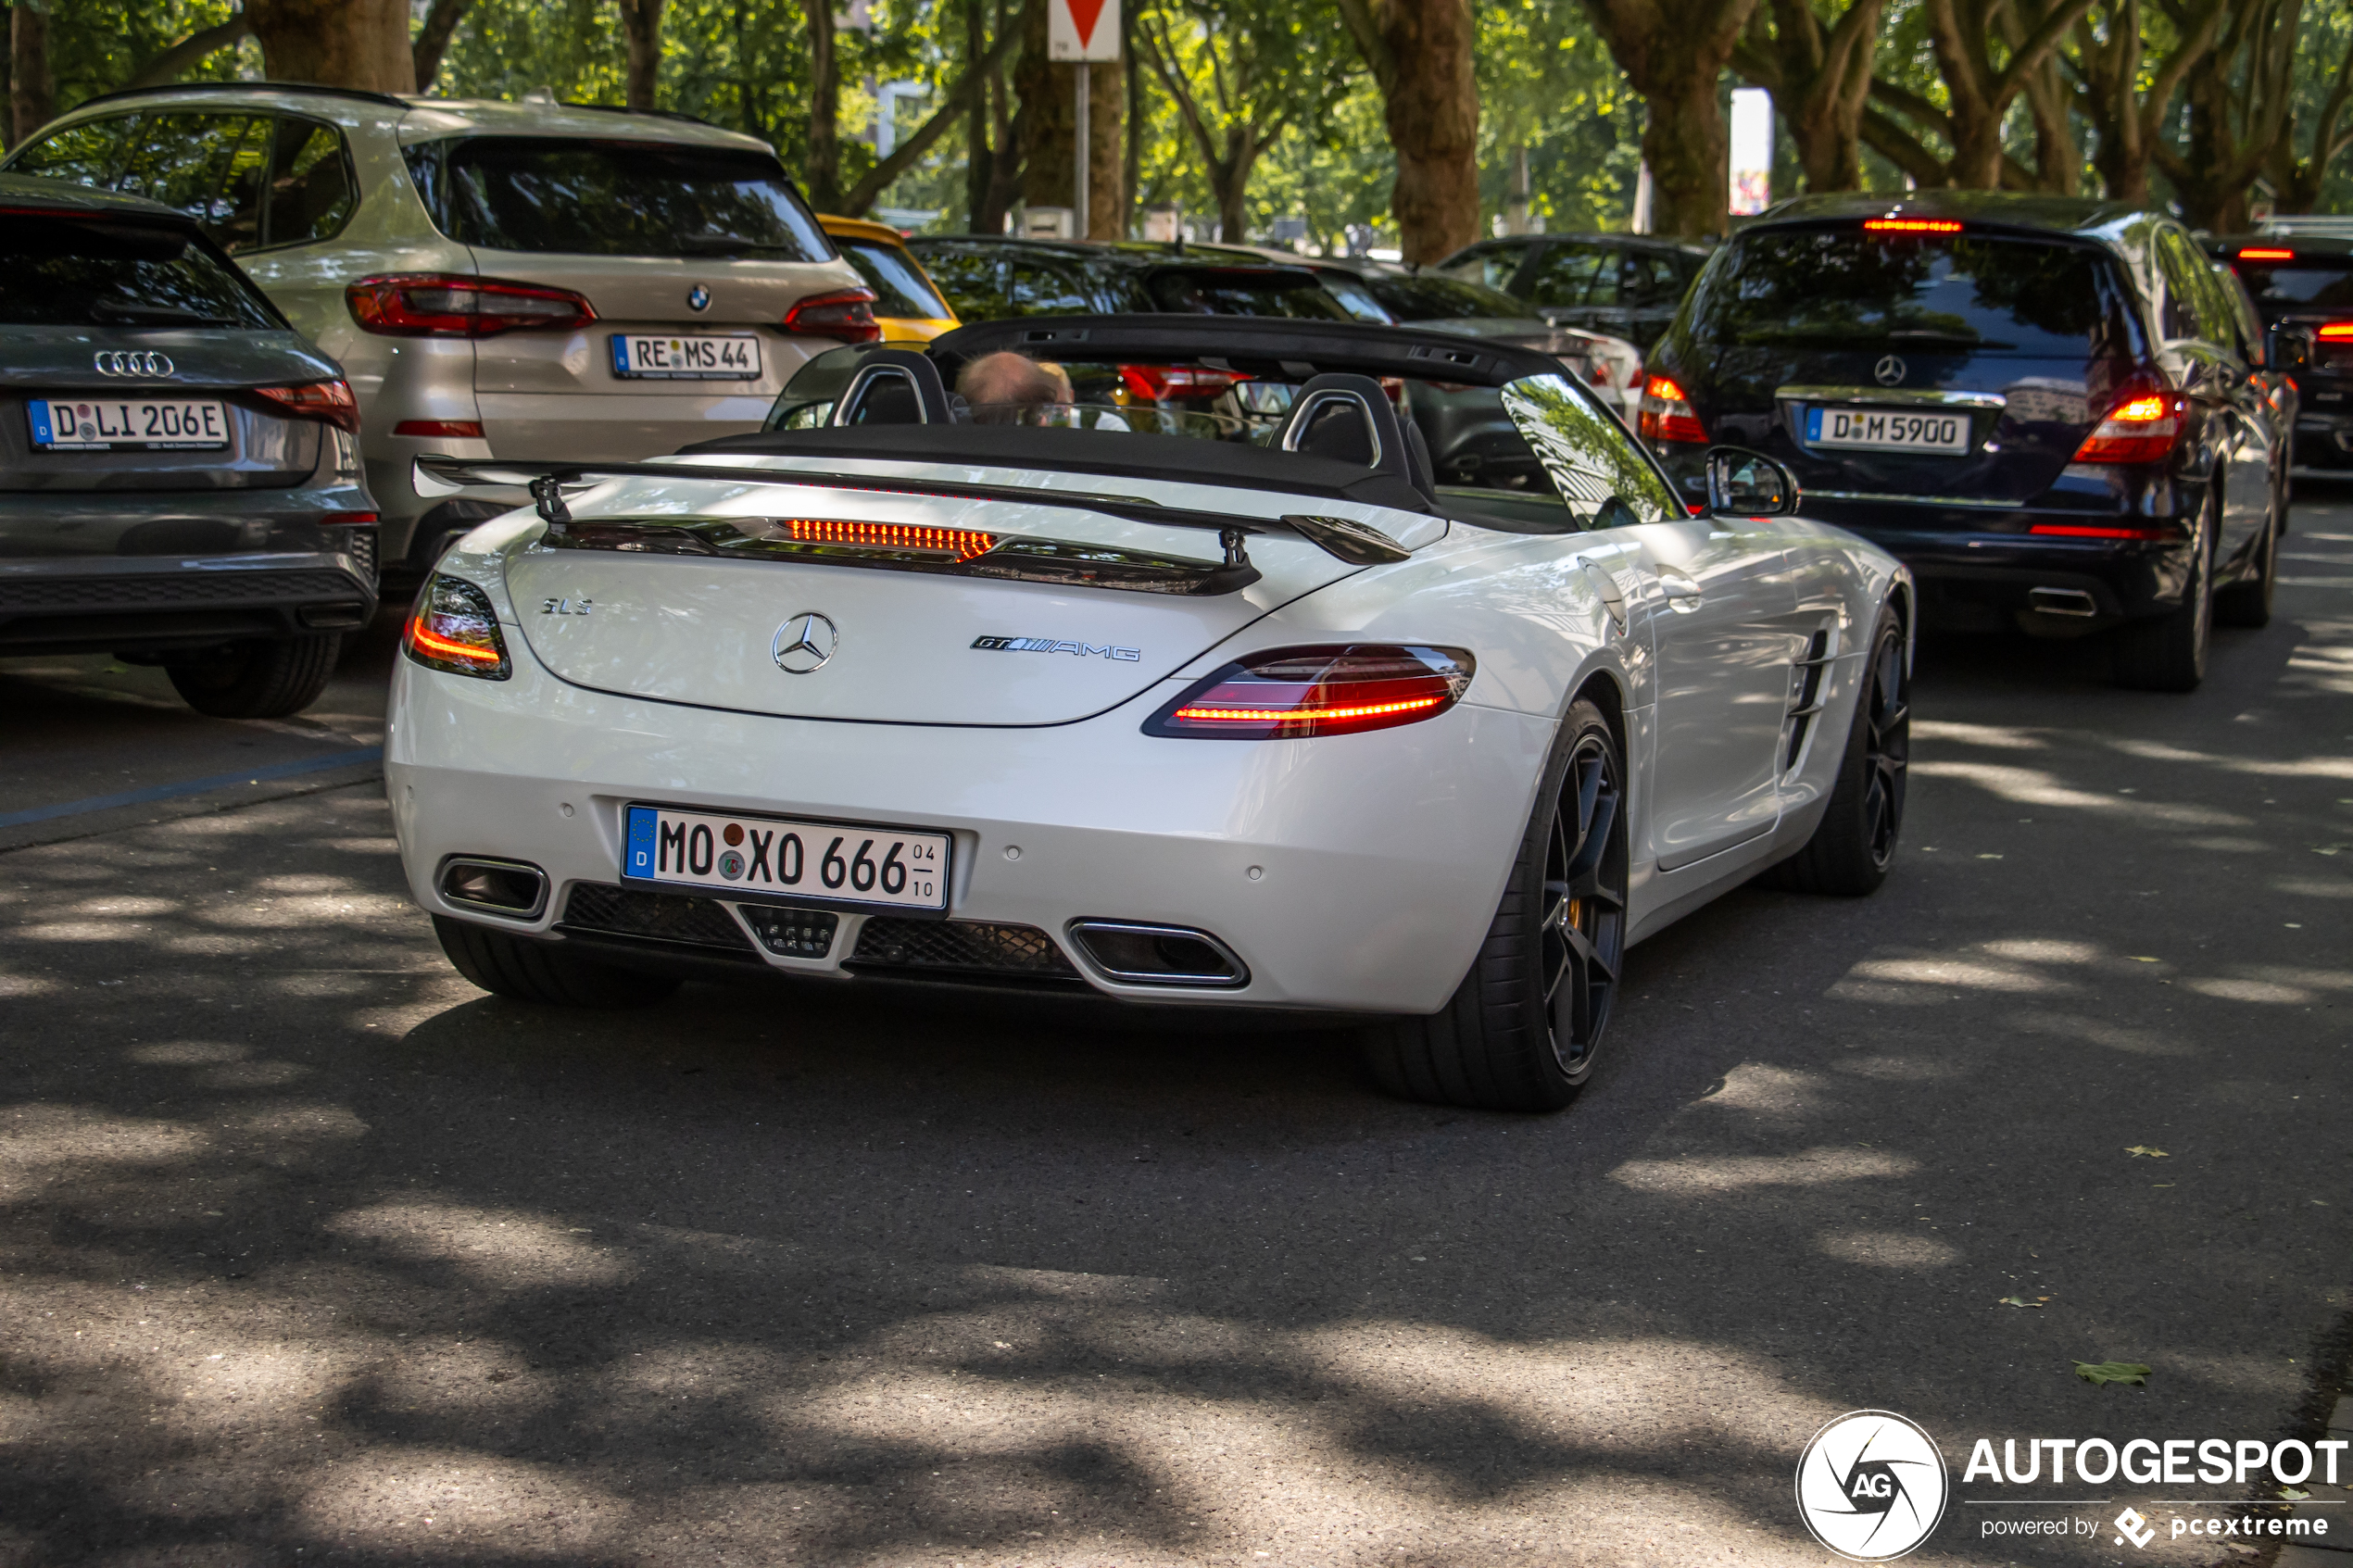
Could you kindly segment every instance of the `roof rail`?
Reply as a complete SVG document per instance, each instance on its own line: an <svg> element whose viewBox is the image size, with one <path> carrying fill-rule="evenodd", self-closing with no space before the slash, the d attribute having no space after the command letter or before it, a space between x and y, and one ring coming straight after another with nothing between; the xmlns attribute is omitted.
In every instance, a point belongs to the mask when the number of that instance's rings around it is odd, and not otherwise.
<svg viewBox="0 0 2353 1568"><path fill-rule="evenodd" d="M413 107L409 101L393 95L368 91L311 83L272 81L171 83L149 87L122 89L95 94L74 106L76 109L88 105L135 96L191 94L243 91L273 91L333 96L406 110Z"/></svg>
<svg viewBox="0 0 2353 1568"><path fill-rule="evenodd" d="M623 106L564 100L560 103L563 107L623 114L641 115L695 124L714 129L725 129L703 118L680 111L655 109L636 109Z"/></svg>

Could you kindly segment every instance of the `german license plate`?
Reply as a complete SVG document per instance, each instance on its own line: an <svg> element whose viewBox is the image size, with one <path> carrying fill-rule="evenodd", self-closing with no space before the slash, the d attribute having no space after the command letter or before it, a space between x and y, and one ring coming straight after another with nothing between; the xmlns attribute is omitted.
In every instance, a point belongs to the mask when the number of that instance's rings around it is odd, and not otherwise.
<svg viewBox="0 0 2353 1568"><path fill-rule="evenodd" d="M1807 409L1806 440L1809 446L1959 455L1970 449L1970 424L1968 415L1866 408L1845 408L1815 407Z"/></svg>
<svg viewBox="0 0 2353 1568"><path fill-rule="evenodd" d="M937 911L945 909L950 841L949 834L747 815L731 815L635 804L626 807L623 882L801 903L867 905Z"/></svg>
<svg viewBox="0 0 2353 1568"><path fill-rule="evenodd" d="M184 449L219 449L229 445L229 424L224 403L211 399L123 399L79 401L31 399L27 404L32 446L39 450Z"/></svg>
<svg viewBox="0 0 2353 1568"><path fill-rule="evenodd" d="M610 338L614 373L624 379L757 380L761 374L761 344L755 334L719 335L715 334L684 335L617 333Z"/></svg>

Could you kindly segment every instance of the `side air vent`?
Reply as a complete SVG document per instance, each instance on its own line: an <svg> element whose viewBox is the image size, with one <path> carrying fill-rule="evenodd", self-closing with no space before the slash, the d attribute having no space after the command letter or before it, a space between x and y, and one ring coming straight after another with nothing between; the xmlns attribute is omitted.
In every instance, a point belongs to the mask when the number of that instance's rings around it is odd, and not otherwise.
<svg viewBox="0 0 2353 1568"><path fill-rule="evenodd" d="M1791 696L1787 711L1788 732L1782 769L1784 775L1797 767L1815 721L1821 709L1826 672L1834 652L1832 634L1826 629L1813 633L1803 657L1793 665Z"/></svg>
<svg viewBox="0 0 2353 1568"><path fill-rule="evenodd" d="M1250 977L1245 965L1226 945L1209 934L1187 928L1103 920L1085 920L1072 922L1069 933L1089 960L1109 979L1130 985L1230 988L1246 985Z"/></svg>

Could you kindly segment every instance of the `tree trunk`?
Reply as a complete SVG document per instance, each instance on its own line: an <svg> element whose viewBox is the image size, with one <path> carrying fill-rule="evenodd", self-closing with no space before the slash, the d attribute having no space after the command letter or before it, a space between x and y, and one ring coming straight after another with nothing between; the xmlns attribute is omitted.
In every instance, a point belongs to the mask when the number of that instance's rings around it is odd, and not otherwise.
<svg viewBox="0 0 2353 1568"><path fill-rule="evenodd" d="M1947 168L1948 183L1964 188L1997 189L2006 182L2001 124L2010 105L2054 56L2058 46L2090 7L2094 0L2051 0L2009 50L2005 64L1997 70L1989 53L2010 0L1925 0L1930 37L1948 99L1946 128L1955 150Z"/></svg>
<svg viewBox="0 0 2353 1568"><path fill-rule="evenodd" d="M1856 0L1827 33L1806 0L1770 0L1769 11L1759 9L1733 62L1743 76L1772 92L1777 118L1790 131L1808 194L1861 188L1860 136L1883 0Z"/></svg>
<svg viewBox="0 0 2353 1568"><path fill-rule="evenodd" d="M1143 96L1144 78L1140 68L1132 7L1122 6L1123 44L1122 70L1125 86L1125 108L1121 238L1135 227L1135 206L1139 201L1143 128L1146 117Z"/></svg>
<svg viewBox="0 0 2353 1568"><path fill-rule="evenodd" d="M1371 68L1383 99L1386 129L1398 164L1390 207L1400 226L1403 259L1408 266L1435 262L1478 238L1479 213L1477 157L1479 103L1474 71L1475 28L1468 0L1341 0L1341 12Z"/></svg>
<svg viewBox="0 0 2353 1568"><path fill-rule="evenodd" d="M2302 0L2238 0L2220 45L2203 56L2186 77L2191 137L2186 156L2163 138L2154 139L2149 152L2174 187L2186 224L2221 232L2245 226L2250 181L2292 144L2296 53Z"/></svg>
<svg viewBox="0 0 2353 1568"><path fill-rule="evenodd" d="M965 202L967 213L967 232L980 232L994 169L991 132L993 105L998 89L996 73L990 72L988 80L979 84L970 102L966 122ZM963 0L967 69L976 70L987 51L987 27L984 0Z"/></svg>
<svg viewBox="0 0 2353 1568"><path fill-rule="evenodd" d="M315 83L396 94L415 93L414 64L409 35L409 7L406 0L247 0L243 9L262 49L267 75L273 80Z"/></svg>
<svg viewBox="0 0 2353 1568"><path fill-rule="evenodd" d="M412 48L412 67L418 92L430 94L456 29L472 5L473 0L433 0Z"/></svg>
<svg viewBox="0 0 2353 1568"><path fill-rule="evenodd" d="M1022 144L1026 162L1020 187L1025 206L1069 208L1075 205L1076 171L1075 81L1074 67L1050 60L1047 11L1043 5L1031 5L1025 10L1022 52L1014 69L1014 84L1026 125Z"/></svg>
<svg viewBox="0 0 2353 1568"><path fill-rule="evenodd" d="M11 144L19 143L54 116L54 83L48 61L45 15L21 3L10 8L10 58Z"/></svg>
<svg viewBox="0 0 2353 1568"><path fill-rule="evenodd" d="M833 0L804 0L803 6L809 40L811 73L810 104L804 176L808 197L820 211L832 212L839 201L838 78L835 46Z"/></svg>
<svg viewBox="0 0 2353 1568"><path fill-rule="evenodd" d="M1729 226L1728 138L1718 91L1718 77L1731 61L1757 0L1584 0L1620 69L1647 103L1648 120L1642 145L1653 182L1652 232L1690 236L1724 233Z"/></svg>
<svg viewBox="0 0 2353 1568"><path fill-rule="evenodd" d="M2353 46L2348 46L2314 130L2309 156L2298 159L2291 138L2284 138L2276 149L2267 171L2273 183L2279 212L2308 213L2318 204L2325 180L2335 159L2353 143L2353 128L2342 128L2348 103L2353 103Z"/></svg>
<svg viewBox="0 0 2353 1568"><path fill-rule="evenodd" d="M661 23L663 0L618 0L625 49L624 102L633 110L650 110L656 107L661 50Z"/></svg>
<svg viewBox="0 0 2353 1568"><path fill-rule="evenodd" d="M1088 229L1083 239L1113 242L1125 238L1126 204L1125 158L1126 96L1124 69L1110 62L1096 62L1089 71Z"/></svg>
<svg viewBox="0 0 2353 1568"><path fill-rule="evenodd" d="M123 85L126 90L164 85L176 82L182 73L220 49L233 45L250 33L250 24L241 12L224 21L200 31L165 49L138 69Z"/></svg>

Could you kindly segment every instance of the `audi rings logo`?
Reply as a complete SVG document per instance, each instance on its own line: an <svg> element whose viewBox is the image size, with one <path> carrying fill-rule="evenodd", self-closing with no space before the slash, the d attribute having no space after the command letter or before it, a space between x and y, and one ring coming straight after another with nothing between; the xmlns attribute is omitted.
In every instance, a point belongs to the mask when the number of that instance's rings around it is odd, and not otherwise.
<svg viewBox="0 0 2353 1568"><path fill-rule="evenodd" d="M94 355L93 368L99 374L111 377L160 378L171 376L174 370L173 361L165 354L145 351L102 351Z"/></svg>
<svg viewBox="0 0 2353 1568"><path fill-rule="evenodd" d="M1802 1518L1816 1538L1836 1555L1856 1562L1881 1562L1905 1556L1924 1542L1939 1524L1949 1499L1949 1475L1935 1442L1915 1423L1887 1411L1865 1410L1837 1417L1817 1431L1799 1460L1795 1496Z"/></svg>
<svg viewBox="0 0 2353 1568"><path fill-rule="evenodd" d="M773 642L773 654L777 666L790 674L812 673L827 662L837 649L839 635L834 623L823 614L802 611L780 625Z"/></svg>

